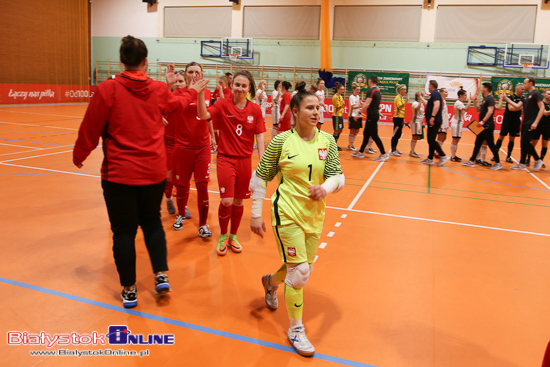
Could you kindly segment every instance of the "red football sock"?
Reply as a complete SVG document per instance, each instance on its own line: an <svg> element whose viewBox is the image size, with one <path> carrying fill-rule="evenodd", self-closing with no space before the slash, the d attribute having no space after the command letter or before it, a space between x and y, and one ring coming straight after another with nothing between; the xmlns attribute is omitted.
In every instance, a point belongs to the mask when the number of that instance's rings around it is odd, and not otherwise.
<svg viewBox="0 0 550 367"><path fill-rule="evenodd" d="M170 199L172 196L173 185L172 181L168 181L167 179L166 184L165 191L165 195L166 199Z"/></svg>
<svg viewBox="0 0 550 367"><path fill-rule="evenodd" d="M231 234L236 235L243 215L244 207L245 206L240 206L232 205L231 216Z"/></svg>
<svg viewBox="0 0 550 367"><path fill-rule="evenodd" d="M227 234L229 221L231 218L232 207L230 206L225 206L220 202L218 214L220 228L220 232L223 236L223 234Z"/></svg>
<svg viewBox="0 0 550 367"><path fill-rule="evenodd" d="M189 194L189 185L178 185L180 184L176 185L177 191L177 200L178 214L185 217L185 209L187 205Z"/></svg>
<svg viewBox="0 0 550 367"><path fill-rule="evenodd" d="M197 201L199 213L199 226L203 226L206 225L207 221L209 206L208 182L196 182L197 192Z"/></svg>

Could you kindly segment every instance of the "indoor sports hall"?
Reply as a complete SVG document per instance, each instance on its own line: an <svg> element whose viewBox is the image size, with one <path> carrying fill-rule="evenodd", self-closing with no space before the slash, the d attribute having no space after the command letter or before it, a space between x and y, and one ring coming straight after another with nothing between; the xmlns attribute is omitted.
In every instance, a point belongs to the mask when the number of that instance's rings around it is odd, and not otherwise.
<svg viewBox="0 0 550 367"><path fill-rule="evenodd" d="M253 0L92 0L2 1L0 48L0 183L1 187L0 308L2 366L249 366L484 367L550 367L550 171L532 156L523 167L525 145L519 134L511 146L511 135L503 137L497 152L503 167L499 170L489 146L472 168L463 164L471 158L484 120L474 106L494 103L494 140L500 139L510 102L519 85L526 85L522 108L531 108L530 97L541 95L539 125L550 123L544 114L550 104L550 5L547 0L283 0L275 1ZM252 232L253 200L245 200L238 236L243 251L219 256L221 226L218 211L223 205L222 144L209 145L208 222L211 237L198 237L200 203L194 178L186 207L192 214L174 231L177 214L169 214L164 195L159 213L166 240L170 293L160 293L141 228L135 238L137 307L121 302L121 284L113 256L113 234L101 183L106 180L104 153L108 151L110 117L97 144L79 169L72 157L84 117L97 112L97 100L106 100L102 86L124 77L128 67L120 58L121 39L129 35L142 40L148 51L145 74L167 92L171 67L183 71L192 60L199 64L213 94L223 78L248 70L257 87L265 80L266 102L258 102L265 111L264 144L277 143L273 96L276 80L289 82L291 94L301 81L308 88L324 83L320 130L336 140L345 185L327 197L322 231L302 299L303 325L315 352L312 357L301 356L291 341L285 291L290 292L289 273L278 291L279 309L266 308L266 290L261 277L281 267L280 236L271 227L271 212L279 197L277 179L268 183L260 214L268 228L262 238ZM463 158L461 162L434 157L432 164L421 163L429 156L430 116L425 117L422 136L414 136L410 123L418 115L413 104L418 95L427 100L435 95L430 80L446 91L447 122L459 114L462 134L455 145L450 125L441 146L445 154ZM362 159L349 148L362 146L367 110L355 140L350 140L351 97L355 86L362 104L373 103L373 88L380 91L378 132L388 157L375 142ZM401 138L395 138L398 97L405 100ZM333 119L342 100L343 130L336 134ZM256 170L261 149L256 138L250 166ZM534 148L539 155L550 138L543 133ZM239 76L228 91L237 101ZM466 90L463 110L455 103ZM187 87L203 83L198 75ZM177 189L168 190L176 204Z"/></svg>

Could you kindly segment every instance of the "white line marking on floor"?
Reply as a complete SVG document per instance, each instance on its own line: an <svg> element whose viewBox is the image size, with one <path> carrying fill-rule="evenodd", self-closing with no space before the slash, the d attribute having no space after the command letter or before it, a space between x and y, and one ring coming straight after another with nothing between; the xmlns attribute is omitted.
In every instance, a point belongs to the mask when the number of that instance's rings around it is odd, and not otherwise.
<svg viewBox="0 0 550 367"><path fill-rule="evenodd" d="M97 175L92 175L75 172L64 171L58 170L54 170L50 169L42 168L27 166L12 164L0 162L1 165L3 165L21 168L25 168L39 170L53 172L64 173L73 175L84 176L88 177L101 178L101 176Z"/></svg>
<svg viewBox="0 0 550 367"><path fill-rule="evenodd" d="M80 129L76 128L70 128L53 126L49 126L30 124L22 123L4 122L0 121L0 124L4 124L17 125L34 127L49 128L59 129L68 130L74 130L78 131Z"/></svg>
<svg viewBox="0 0 550 367"><path fill-rule="evenodd" d="M34 156L28 157L19 158L7 160L0 162L1 163L3 163L15 161L28 159L41 157L54 155L72 152L74 150L67 150L69 151L64 151L51 153ZM72 159L71 160L72 162Z"/></svg>
<svg viewBox="0 0 550 367"><path fill-rule="evenodd" d="M341 217L343 219L347 218L347 214L342 214Z"/></svg>
<svg viewBox="0 0 550 367"><path fill-rule="evenodd" d="M342 223L341 222L337 222L335 225L335 227L340 227Z"/></svg>
<svg viewBox="0 0 550 367"><path fill-rule="evenodd" d="M35 147L25 146L12 144L0 143L0 145L16 147L20 147L29 149L40 150L44 148L39 148Z"/></svg>
<svg viewBox="0 0 550 367"><path fill-rule="evenodd" d="M327 245L327 243L326 242L322 242L319 247L319 248L324 249Z"/></svg>
<svg viewBox="0 0 550 367"><path fill-rule="evenodd" d="M360 191L356 196L347 209L351 210L357 202L361 196L370 184L384 163L385 162L380 162L380 163L373 173L371 175Z"/></svg>
<svg viewBox="0 0 550 367"><path fill-rule="evenodd" d="M313 262L315 263L319 257L320 256L317 256L315 257Z"/></svg>
<svg viewBox="0 0 550 367"><path fill-rule="evenodd" d="M550 190L550 187L544 182L539 178L532 172L528 169L525 170L533 177L537 180L545 187L549 190ZM519 164L519 163L515 158L511 157L513 161L517 164ZM508 154L501 148L500 150L504 153Z"/></svg>
<svg viewBox="0 0 550 367"><path fill-rule="evenodd" d="M327 235L327 237L333 237L335 233L336 232L330 231Z"/></svg>

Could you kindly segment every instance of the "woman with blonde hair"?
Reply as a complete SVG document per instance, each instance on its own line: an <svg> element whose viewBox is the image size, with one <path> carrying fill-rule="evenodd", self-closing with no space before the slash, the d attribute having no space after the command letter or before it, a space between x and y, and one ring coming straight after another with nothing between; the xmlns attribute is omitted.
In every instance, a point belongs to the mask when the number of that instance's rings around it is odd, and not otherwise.
<svg viewBox="0 0 550 367"><path fill-rule="evenodd" d="M267 83L265 80L261 80L258 85L258 88L256 92L256 96L255 98L256 102L260 107L262 111L262 115L265 122L267 103L267 99L268 99L266 90L267 88Z"/></svg>
<svg viewBox="0 0 550 367"><path fill-rule="evenodd" d="M394 126L393 135L391 141L391 148L390 155L395 156L401 156L401 152L397 150L398 141L402 135L402 131L404 123L405 109L409 99L407 92L407 87L403 84L398 84L396 88L397 94L394 100L394 113L393 120Z"/></svg>

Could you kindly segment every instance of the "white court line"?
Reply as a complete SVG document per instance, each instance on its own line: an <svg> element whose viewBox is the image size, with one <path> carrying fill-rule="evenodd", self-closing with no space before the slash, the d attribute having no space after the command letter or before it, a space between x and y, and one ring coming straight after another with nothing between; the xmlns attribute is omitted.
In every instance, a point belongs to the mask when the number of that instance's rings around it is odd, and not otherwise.
<svg viewBox="0 0 550 367"><path fill-rule="evenodd" d="M34 112L18 111L14 111L4 110L1 112L7 112L25 114L30 114L47 116L64 117L68 118L81 119L84 117L82 116L76 116L58 115L54 114L38 113Z"/></svg>
<svg viewBox="0 0 550 367"><path fill-rule="evenodd" d="M35 156L26 157L13 159L2 161L0 163L3 163L15 161L29 159L41 157L48 156L65 153L71 152L74 150L67 150L69 151L64 151L51 153L43 154Z"/></svg>
<svg viewBox="0 0 550 367"><path fill-rule="evenodd" d="M550 237L550 234L525 231L503 228L478 225L465 223L440 220L425 218L400 215L385 213L359 210L328 206L325 208L353 212L384 216L405 219L422 221L445 224L492 230L531 235ZM100 178L100 176L64 171L25 166L4 163L0 163L4 165L10 166L55 172L56 172L89 177ZM219 191L214 191L210 190L207 192L219 194ZM328 236L331 237L335 234L331 231ZM266 201L270 201L270 198L265 198ZM196 190L195 188L191 188L191 190Z"/></svg>
<svg viewBox="0 0 550 367"><path fill-rule="evenodd" d="M21 154L29 153L32 151L24 151L20 152L16 152L0 154L0 156L8 155ZM40 148L36 148L43 151L53 149L59 148L59 146L52 146L54 147Z"/></svg>
<svg viewBox="0 0 550 367"><path fill-rule="evenodd" d="M340 227L342 223L341 222L337 222L335 225L335 227Z"/></svg>
<svg viewBox="0 0 550 367"><path fill-rule="evenodd" d="M544 186L549 190L550 190L550 187L544 182L539 178L532 172L528 169L526 167L526 171L533 177L537 180ZM515 158L511 157L513 161L517 164L519 164L519 163ZM507 153L501 148L500 150L504 153Z"/></svg>
<svg viewBox="0 0 550 367"><path fill-rule="evenodd" d="M319 257L320 256L315 256L313 263L314 262L315 263Z"/></svg>
<svg viewBox="0 0 550 367"><path fill-rule="evenodd" d="M454 225L485 229L488 229L515 233L526 234L541 236L550 237L550 234L533 232L510 229L504 228L485 226L465 223L455 222L440 220L425 218L408 216L376 212L366 211L351 209L347 209L327 206L327 208L339 210L343 210L361 213L392 217L406 219L422 221Z"/></svg>
<svg viewBox="0 0 550 367"><path fill-rule="evenodd" d="M35 147L25 146L12 144L0 143L0 145L16 147L20 147L30 149L38 150L42 150L44 148L39 148Z"/></svg>
<svg viewBox="0 0 550 367"><path fill-rule="evenodd" d="M319 247L319 248L324 249L327 245L327 243L326 242L322 242Z"/></svg>
<svg viewBox="0 0 550 367"><path fill-rule="evenodd" d="M343 219L347 218L347 214L342 214L341 217Z"/></svg>
<svg viewBox="0 0 550 367"><path fill-rule="evenodd" d="M384 163L385 162L380 162L380 163L373 173L371 175L367 181L351 203L350 204L347 209L351 210L357 202L374 178Z"/></svg>
<svg viewBox="0 0 550 367"><path fill-rule="evenodd" d="M0 124L7 124L14 125L29 126L34 127L51 128L57 129L72 130L80 130L76 128L71 128L52 126L48 126L31 124L21 123L17 123L0 121Z"/></svg>
<svg viewBox="0 0 550 367"><path fill-rule="evenodd" d="M82 173L65 171L42 168L28 166L18 165L0 162L1 165L11 166L21 168L25 168L39 170L53 172L70 174L75 175L84 176L88 177L101 178L101 176L95 175L84 174Z"/></svg>
<svg viewBox="0 0 550 367"><path fill-rule="evenodd" d="M327 234L327 237L333 237L335 234L335 232L331 231Z"/></svg>

